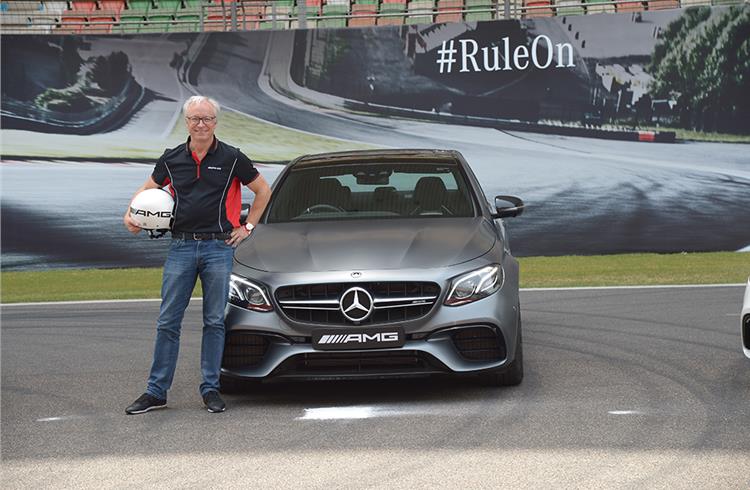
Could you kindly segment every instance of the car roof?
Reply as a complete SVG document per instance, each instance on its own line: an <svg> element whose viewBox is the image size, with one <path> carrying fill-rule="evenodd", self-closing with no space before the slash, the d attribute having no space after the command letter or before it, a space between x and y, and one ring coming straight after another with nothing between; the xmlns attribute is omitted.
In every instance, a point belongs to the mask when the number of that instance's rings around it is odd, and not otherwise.
<svg viewBox="0 0 750 490"><path fill-rule="evenodd" d="M326 166L340 164L391 162L423 164L429 162L445 164L457 164L464 160L459 152L454 150L424 149L379 149L375 150L363 150L323 153L300 156L290 164L293 168L312 167L322 165Z"/></svg>

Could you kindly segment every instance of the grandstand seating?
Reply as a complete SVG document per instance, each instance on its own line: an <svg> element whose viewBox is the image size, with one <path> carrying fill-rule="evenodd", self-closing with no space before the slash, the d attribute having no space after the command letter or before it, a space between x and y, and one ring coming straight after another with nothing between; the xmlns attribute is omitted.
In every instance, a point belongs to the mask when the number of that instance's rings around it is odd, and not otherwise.
<svg viewBox="0 0 750 490"><path fill-rule="evenodd" d="M407 5L407 9L408 15L405 21L408 24L428 24L433 22L433 15L435 4L433 0L411 0Z"/></svg>
<svg viewBox="0 0 750 490"><path fill-rule="evenodd" d="M195 32L200 31L200 15L192 13L181 13L177 12L175 16L175 20L173 28L173 32Z"/></svg>
<svg viewBox="0 0 750 490"><path fill-rule="evenodd" d="M97 6L96 2L88 1L70 1L70 10L74 12L87 13L92 12L96 10Z"/></svg>
<svg viewBox="0 0 750 490"><path fill-rule="evenodd" d="M120 22L118 26L115 27L114 32L126 34L130 34L139 33L143 27L145 20L145 16L135 15L127 15L123 13L120 18Z"/></svg>
<svg viewBox="0 0 750 490"><path fill-rule="evenodd" d="M615 13L615 7L611 0L585 0L587 14L608 13Z"/></svg>
<svg viewBox="0 0 750 490"><path fill-rule="evenodd" d="M84 28L85 24L85 17L81 16L75 15L64 14L60 21L60 26L57 30L57 32L67 34L78 34L82 32Z"/></svg>
<svg viewBox="0 0 750 490"><path fill-rule="evenodd" d="M528 18L537 17L550 17L554 15L554 12L552 8L553 3L549 0L530 0L526 2L526 8L524 13L524 17Z"/></svg>
<svg viewBox="0 0 750 490"><path fill-rule="evenodd" d="M491 0L465 0L465 6L466 12L464 17L466 21L470 21L493 20L494 16L493 11L497 8L496 3Z"/></svg>
<svg viewBox="0 0 750 490"><path fill-rule="evenodd" d="M300 7L305 6L306 28L440 23L502 19L507 14L512 18L529 18L670 9L698 5L742 4L743 0L510 0L506 10L505 0L88 0L62 1L14 1L0 0L0 22L3 34L18 33L50 33L73 34L116 33L221 31L259 29L283 29L299 27Z"/></svg>
<svg viewBox="0 0 750 490"><path fill-rule="evenodd" d="M644 2L639 1L637 2L628 2L618 3L614 6L617 12L634 12L641 11L645 10L645 6ZM703 1L705 0L698 0Z"/></svg>
<svg viewBox="0 0 750 490"><path fill-rule="evenodd" d="M463 0L438 0L437 5L437 11L438 13L435 17L435 22L461 22L463 19L463 15L462 11L464 6Z"/></svg>
<svg viewBox="0 0 750 490"><path fill-rule="evenodd" d="M585 15L585 10L581 3L581 0L557 0L556 5L556 12L558 16L577 15Z"/></svg>
<svg viewBox="0 0 750 490"><path fill-rule="evenodd" d="M679 0L648 0L648 10L658 10L678 8L681 6Z"/></svg>
<svg viewBox="0 0 750 490"><path fill-rule="evenodd" d="M347 27L347 21L346 17L350 14L350 5L349 0L327 0L326 4L322 4L320 12L323 18L317 21L317 27Z"/></svg>
<svg viewBox="0 0 750 490"><path fill-rule="evenodd" d="M99 2L101 13L105 13L112 16L115 20L119 20L121 13L125 6L125 2L117 0L113 1L105 1L107 0Z"/></svg>
<svg viewBox="0 0 750 490"><path fill-rule="evenodd" d="M380 11L381 16L377 18L377 25L402 25L404 22L404 17L406 14L406 8L407 0L385 0L380 5Z"/></svg>
<svg viewBox="0 0 750 490"><path fill-rule="evenodd" d="M349 20L348 25L353 27L368 26L376 25L376 18L375 16L378 12L378 4L377 0L356 0L351 6L351 14L352 16Z"/></svg>
<svg viewBox="0 0 750 490"><path fill-rule="evenodd" d="M86 34L106 34L111 33L115 24L115 20L112 16L108 17L101 16L99 17L89 17L83 27L82 32Z"/></svg>
<svg viewBox="0 0 750 490"><path fill-rule="evenodd" d="M147 12L153 5L151 0L128 0L127 5L129 11L138 12Z"/></svg>

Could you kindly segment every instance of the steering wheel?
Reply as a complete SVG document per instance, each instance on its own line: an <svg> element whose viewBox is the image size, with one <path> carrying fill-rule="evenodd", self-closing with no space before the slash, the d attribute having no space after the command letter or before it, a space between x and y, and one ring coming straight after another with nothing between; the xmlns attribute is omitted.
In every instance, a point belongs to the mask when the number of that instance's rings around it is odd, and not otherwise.
<svg viewBox="0 0 750 490"><path fill-rule="evenodd" d="M316 204L307 208L302 214L312 214L320 212L337 212L342 213L347 211L340 207L334 205L322 203L320 204Z"/></svg>

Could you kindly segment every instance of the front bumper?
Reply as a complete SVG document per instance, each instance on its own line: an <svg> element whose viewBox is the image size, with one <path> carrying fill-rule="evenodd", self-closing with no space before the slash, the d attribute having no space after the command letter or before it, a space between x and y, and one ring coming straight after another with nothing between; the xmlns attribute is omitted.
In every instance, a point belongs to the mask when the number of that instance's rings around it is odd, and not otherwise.
<svg viewBox="0 0 750 490"><path fill-rule="evenodd" d="M459 322L444 323L431 321L416 329L406 327L406 340L403 346L395 348L319 350L313 346L311 335L290 335L300 330L286 329L286 333L280 333L278 329L265 329L255 325L233 323L231 319L259 317L274 323L282 320L275 314L252 314L231 305L231 309L242 310L227 314L227 339L222 370L223 375L238 378L302 378L306 379L392 377L415 376L442 373L471 373L504 367L514 359L519 315L515 305L501 319L482 316ZM358 327L334 327L350 333ZM473 305L466 305L460 308L468 309ZM439 312L431 320L439 319Z"/></svg>
<svg viewBox="0 0 750 490"><path fill-rule="evenodd" d="M405 344L400 347L368 349L318 350L312 344L313 332L321 328L320 324L300 322L285 315L274 301L275 310L270 312L255 312L230 304L225 319L227 339L222 367L222 375L237 378L310 378L321 379L332 378L397 377L444 373L472 373L505 367L515 360L519 329L518 266L516 260L508 259L505 264L505 284L498 292L475 302L459 306L444 306L449 278L472 267L464 264L452 270L445 270L442 277L434 277L434 271L421 270L403 271L396 280L406 278L415 281L434 281L441 285L442 290L433 307L425 316L407 321L376 326L399 326L405 334ZM261 283L279 285L299 283L293 278L270 276L257 278ZM327 333L352 333L361 327L355 325L326 325ZM316 277L317 282L344 282L348 277L340 273L328 273L323 277ZM393 272L384 272L382 277L367 278L373 281L393 278Z"/></svg>

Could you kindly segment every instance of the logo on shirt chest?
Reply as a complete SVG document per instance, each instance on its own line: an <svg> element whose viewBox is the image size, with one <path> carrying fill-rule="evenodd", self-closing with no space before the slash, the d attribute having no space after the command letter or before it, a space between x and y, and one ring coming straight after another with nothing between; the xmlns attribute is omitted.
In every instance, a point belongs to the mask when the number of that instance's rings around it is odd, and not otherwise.
<svg viewBox="0 0 750 490"><path fill-rule="evenodd" d="M214 170L221 171L222 169L222 167L211 166L207 166L206 169L209 170Z"/></svg>

